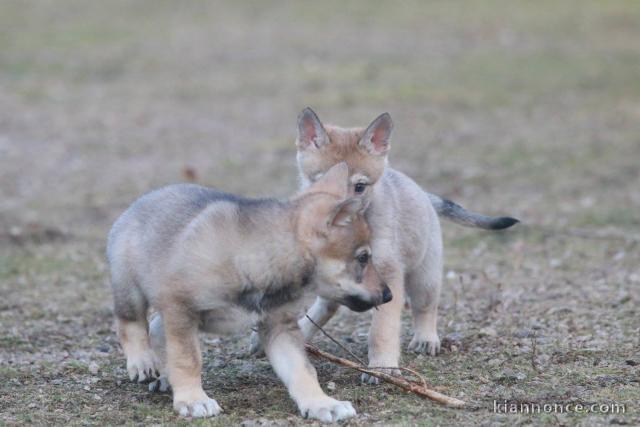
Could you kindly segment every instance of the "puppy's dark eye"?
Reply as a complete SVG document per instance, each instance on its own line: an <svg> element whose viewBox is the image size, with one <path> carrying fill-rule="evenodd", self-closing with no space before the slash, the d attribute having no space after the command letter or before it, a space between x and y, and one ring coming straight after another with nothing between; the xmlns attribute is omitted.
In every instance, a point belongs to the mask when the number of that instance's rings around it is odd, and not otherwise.
<svg viewBox="0 0 640 427"><path fill-rule="evenodd" d="M369 259L369 254L365 252L365 253L360 254L357 258L357 260L360 264L365 265L368 263Z"/></svg>
<svg viewBox="0 0 640 427"><path fill-rule="evenodd" d="M364 192L365 188L366 188L366 184L362 183L356 183L354 189L355 193L360 193Z"/></svg>

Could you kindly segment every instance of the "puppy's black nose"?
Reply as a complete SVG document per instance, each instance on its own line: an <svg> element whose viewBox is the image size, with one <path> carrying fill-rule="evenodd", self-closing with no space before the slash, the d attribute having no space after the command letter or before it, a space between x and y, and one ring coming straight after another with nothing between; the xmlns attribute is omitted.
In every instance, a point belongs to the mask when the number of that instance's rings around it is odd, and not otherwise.
<svg viewBox="0 0 640 427"><path fill-rule="evenodd" d="M389 287L386 285L385 285L383 290L382 297L382 302L385 303L386 303L392 300L393 296L391 291Z"/></svg>

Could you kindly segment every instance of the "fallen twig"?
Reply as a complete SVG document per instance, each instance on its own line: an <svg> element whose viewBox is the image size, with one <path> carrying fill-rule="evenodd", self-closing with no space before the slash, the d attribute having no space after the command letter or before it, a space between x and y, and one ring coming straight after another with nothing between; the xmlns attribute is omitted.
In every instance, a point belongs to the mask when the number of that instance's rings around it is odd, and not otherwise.
<svg viewBox="0 0 640 427"><path fill-rule="evenodd" d="M445 395L436 391L427 388L424 384L422 385L416 383L410 382L403 378L385 373L378 370L365 367L359 364L323 351L314 346L309 344L305 344L307 352L317 357L325 359L336 364L362 372L386 381L407 391L430 399L445 405L455 407L460 407L465 405L464 401L451 397Z"/></svg>
<svg viewBox="0 0 640 427"><path fill-rule="evenodd" d="M328 338L342 349L349 354L355 359L362 365L364 365L364 362L355 354L348 348L342 344L328 333L319 325L308 315L306 315L306 318L318 329Z"/></svg>
<svg viewBox="0 0 640 427"><path fill-rule="evenodd" d="M412 369L404 367L397 367L371 366L367 366L367 369L378 370L382 370L383 373L385 369L386 370L392 370L390 371L400 370L409 373L419 379L422 384L424 388L428 388L427 383L424 377L416 371ZM397 378L404 379L402 376L390 374L388 374Z"/></svg>
<svg viewBox="0 0 640 427"><path fill-rule="evenodd" d="M343 350L354 358L362 366L366 365L362 360L347 347L334 338L319 325L308 315L305 317L318 329L328 338L337 345ZM423 376L414 370L404 367L397 367L369 366L368 369L379 370L401 370L409 373L413 375L420 380L424 387L427 388L427 383ZM402 377L392 374L388 374L398 378L402 379Z"/></svg>

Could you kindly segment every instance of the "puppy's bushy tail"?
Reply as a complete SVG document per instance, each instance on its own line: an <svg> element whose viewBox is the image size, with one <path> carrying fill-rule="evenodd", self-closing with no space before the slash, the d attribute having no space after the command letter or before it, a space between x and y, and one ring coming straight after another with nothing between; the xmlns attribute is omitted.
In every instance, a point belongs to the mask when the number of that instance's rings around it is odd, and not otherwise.
<svg viewBox="0 0 640 427"><path fill-rule="evenodd" d="M427 192L429 198L437 213L441 217L461 225L489 230L500 230L508 228L520 222L518 219L506 216L502 217L493 217L480 214L469 211L452 201Z"/></svg>

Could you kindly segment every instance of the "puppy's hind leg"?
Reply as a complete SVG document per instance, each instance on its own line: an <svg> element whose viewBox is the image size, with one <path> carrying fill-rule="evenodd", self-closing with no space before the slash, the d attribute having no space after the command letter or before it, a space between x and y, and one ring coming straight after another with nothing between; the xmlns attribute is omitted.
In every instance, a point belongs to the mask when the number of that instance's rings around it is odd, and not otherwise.
<svg viewBox="0 0 640 427"><path fill-rule="evenodd" d="M119 339L127 360L127 369L129 377L132 381L144 382L158 375L157 368L157 360L150 346L147 317L148 302L136 284L125 279L121 280L114 274L113 286L114 296L114 310L116 317L116 328Z"/></svg>
<svg viewBox="0 0 640 427"><path fill-rule="evenodd" d="M440 351L440 341L437 330L438 305L442 280L442 251L433 250L428 252L426 258L421 266L407 275L406 285L412 309L414 329L414 334L408 348L418 353L425 353L434 356Z"/></svg>

